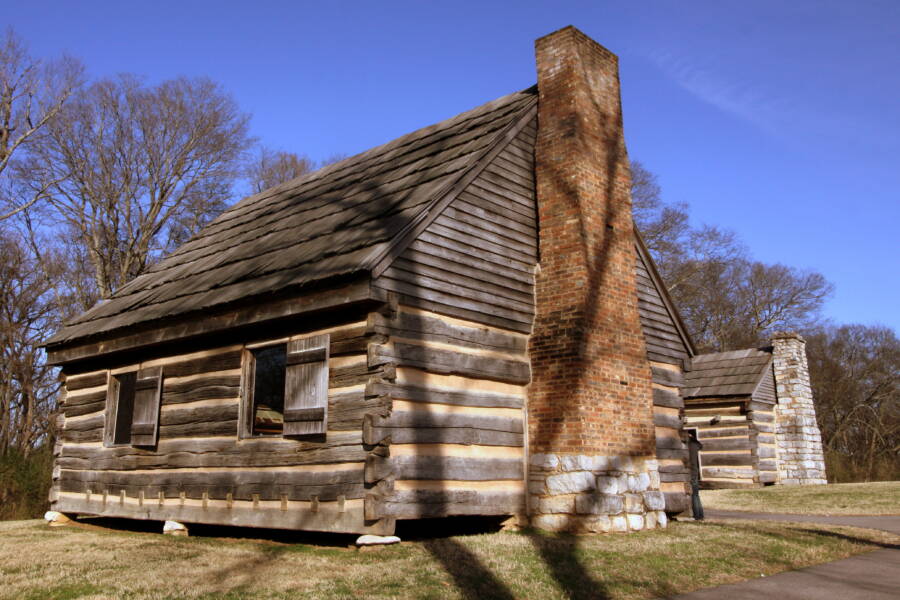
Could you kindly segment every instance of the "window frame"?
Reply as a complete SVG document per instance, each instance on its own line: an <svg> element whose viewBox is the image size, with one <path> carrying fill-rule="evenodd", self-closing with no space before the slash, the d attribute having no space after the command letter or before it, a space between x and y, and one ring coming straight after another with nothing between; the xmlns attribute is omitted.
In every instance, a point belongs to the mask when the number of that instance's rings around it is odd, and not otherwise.
<svg viewBox="0 0 900 600"><path fill-rule="evenodd" d="M117 372L108 372L107 381L106 416L103 441L105 447L131 447L131 431L134 419L135 386L138 368ZM121 433L119 419L122 396L122 379L125 375L133 379L130 386L130 408L131 416L128 423L127 432L127 441L116 441Z"/></svg>
<svg viewBox="0 0 900 600"><path fill-rule="evenodd" d="M279 433L254 433L256 360L255 351L282 345L287 350L288 339L280 339L268 342L246 345L242 353L242 382L241 399L239 409L239 439L283 438L283 431Z"/></svg>
<svg viewBox="0 0 900 600"><path fill-rule="evenodd" d="M330 334L307 334L249 344L245 344L242 353L241 396L238 414L238 439L302 439L324 436L327 429L328 417L327 402L327 376L330 366ZM292 365L290 358L292 345L308 340L324 337L324 358L322 362L325 375L324 406L322 407L321 432L294 434L285 434L285 421L282 422L282 431L278 433L254 433L255 420L256 351L277 346L283 346L286 354L285 375L285 383L283 415L288 411L290 379L288 370Z"/></svg>

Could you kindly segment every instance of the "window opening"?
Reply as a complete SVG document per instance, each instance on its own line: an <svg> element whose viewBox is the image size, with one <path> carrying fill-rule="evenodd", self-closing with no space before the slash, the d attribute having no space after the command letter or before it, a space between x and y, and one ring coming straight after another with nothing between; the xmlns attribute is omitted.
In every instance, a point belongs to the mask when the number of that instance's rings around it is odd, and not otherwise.
<svg viewBox="0 0 900 600"><path fill-rule="evenodd" d="M276 345L252 350L254 361L253 394L253 402L252 413L253 417L252 430L252 435L279 435L283 433L284 421L285 376L286 358L286 345Z"/></svg>
<svg viewBox="0 0 900 600"><path fill-rule="evenodd" d="M134 406L135 387L137 372L130 372L114 376L116 387L116 412L113 436L113 444L120 445L130 445L131 441Z"/></svg>

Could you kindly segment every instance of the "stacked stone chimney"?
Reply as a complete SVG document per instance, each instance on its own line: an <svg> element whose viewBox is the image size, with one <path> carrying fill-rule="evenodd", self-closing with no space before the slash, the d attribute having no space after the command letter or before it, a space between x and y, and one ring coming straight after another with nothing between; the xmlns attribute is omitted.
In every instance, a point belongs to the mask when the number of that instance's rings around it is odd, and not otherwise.
<svg viewBox="0 0 900 600"><path fill-rule="evenodd" d="M659 490L652 403L651 374L638 312L629 164L624 144L617 57L573 27L567 27L536 41L539 101L535 164L539 226L540 261L536 281L536 316L529 348L533 376L529 391L529 508L532 525L554 531L625 531L665 526L664 497Z"/></svg>
<svg viewBox="0 0 900 600"><path fill-rule="evenodd" d="M773 337L773 362L777 396L775 441L776 445L777 482L781 484L827 484L820 430L817 424L805 349L805 340L796 333L780 333Z"/></svg>

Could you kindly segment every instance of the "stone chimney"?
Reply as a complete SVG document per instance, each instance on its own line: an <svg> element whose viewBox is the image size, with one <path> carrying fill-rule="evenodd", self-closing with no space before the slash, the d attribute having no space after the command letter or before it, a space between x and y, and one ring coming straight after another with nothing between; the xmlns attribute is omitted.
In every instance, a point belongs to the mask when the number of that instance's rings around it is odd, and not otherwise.
<svg viewBox="0 0 900 600"><path fill-rule="evenodd" d="M651 374L638 312L635 273L635 244L631 210L629 165L623 137L617 57L576 29L569 26L536 41L539 101L535 164L539 228L540 263L536 279L536 315L529 348L533 377L529 389L529 515L533 526L556 531L627 531L664 526L664 496L659 490L652 403Z"/></svg>
<svg viewBox="0 0 900 600"><path fill-rule="evenodd" d="M827 484L820 430L817 424L805 349L805 340L796 333L778 333L773 338L773 363L777 398L775 432L777 475L777 483L798 485Z"/></svg>

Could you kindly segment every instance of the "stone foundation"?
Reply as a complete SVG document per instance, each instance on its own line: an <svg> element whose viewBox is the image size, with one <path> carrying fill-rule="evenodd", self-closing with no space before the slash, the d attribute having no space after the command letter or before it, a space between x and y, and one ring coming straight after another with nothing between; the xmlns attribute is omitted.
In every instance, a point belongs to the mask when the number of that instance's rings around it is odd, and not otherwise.
<svg viewBox="0 0 900 600"><path fill-rule="evenodd" d="M774 371L778 402L776 406L775 440L776 444L777 483L789 485L827 484L820 430L817 424L805 350L805 341L796 333L777 334L773 340Z"/></svg>
<svg viewBox="0 0 900 600"><path fill-rule="evenodd" d="M580 533L595 532L625 532L666 527L665 496L660 490L658 466L655 458L619 456L536 454L531 457L529 473L529 503L530 525L544 530Z"/></svg>

